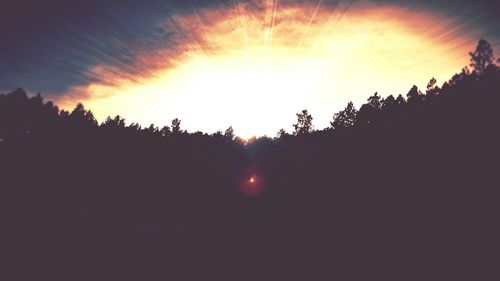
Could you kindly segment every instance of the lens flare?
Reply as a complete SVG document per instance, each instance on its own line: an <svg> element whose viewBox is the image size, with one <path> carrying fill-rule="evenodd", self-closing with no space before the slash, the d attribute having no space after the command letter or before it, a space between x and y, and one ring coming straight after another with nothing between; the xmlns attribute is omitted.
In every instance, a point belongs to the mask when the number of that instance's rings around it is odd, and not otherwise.
<svg viewBox="0 0 500 281"><path fill-rule="evenodd" d="M246 196L253 197L260 195L264 191L265 187L264 177L260 170L254 166L245 171L242 175L239 185L239 189L240 193Z"/></svg>

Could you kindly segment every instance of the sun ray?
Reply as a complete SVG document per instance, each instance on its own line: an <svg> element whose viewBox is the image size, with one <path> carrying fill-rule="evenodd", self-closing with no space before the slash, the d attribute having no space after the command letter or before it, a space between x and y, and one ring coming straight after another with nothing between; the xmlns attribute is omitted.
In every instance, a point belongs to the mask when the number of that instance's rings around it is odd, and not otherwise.
<svg viewBox="0 0 500 281"><path fill-rule="evenodd" d="M197 53L199 54L201 53L206 60L209 60L210 54L209 49L208 51L206 47L197 35L193 33L186 23L186 22L183 17L178 17L178 21L179 20L181 24L189 35L189 36L192 40L191 41L196 44ZM192 45L191 42L189 45L193 46Z"/></svg>
<svg viewBox="0 0 500 281"><path fill-rule="evenodd" d="M247 27L246 18L242 16L241 6L241 2L238 0L234 0L234 2L236 6L236 10L238 17L238 27L240 30L243 49L244 49L246 54L248 53L248 42Z"/></svg>
<svg viewBox="0 0 500 281"><path fill-rule="evenodd" d="M271 21L270 29L269 33L268 48L271 47L273 38L273 31L275 23L276 16L276 12L279 0L274 0L273 3L273 7Z"/></svg>
<svg viewBox="0 0 500 281"><path fill-rule="evenodd" d="M331 23L334 16L337 12L338 7L339 5L339 1L337 1L329 13L329 15L326 21L322 24L321 29L317 37L314 41L317 42L318 42L319 39L318 38L323 38L323 34L324 34L327 28L330 24ZM316 42L315 45L317 44Z"/></svg>
<svg viewBox="0 0 500 281"><path fill-rule="evenodd" d="M211 40L207 33L205 24L203 22L200 17L198 12L194 7L191 2L189 2L193 12L201 28L201 30L204 36L204 40L206 40L206 43L209 45L210 49L214 50L215 48L215 47L211 41Z"/></svg>
<svg viewBox="0 0 500 281"><path fill-rule="evenodd" d="M204 57L208 60L209 55L205 49L204 44L201 43L199 37L193 34L193 33L184 20L183 17L178 16L174 16L171 11L175 11L177 9L173 6L169 6L161 1L156 1L163 9L166 14L166 18L170 23L174 25L176 33L182 37L182 42L192 42L196 44L187 44L184 46L195 52L199 57Z"/></svg>
<svg viewBox="0 0 500 281"><path fill-rule="evenodd" d="M278 0L267 0L265 3L266 14L265 21L265 41L266 53L270 48L272 44L273 31L275 23L276 13L278 2Z"/></svg>
<svg viewBox="0 0 500 281"><path fill-rule="evenodd" d="M350 0L341 14L334 23L328 31L325 37L328 37L330 33L334 30L337 24L342 20L344 16L347 12L351 6L353 2L353 0Z"/></svg>
<svg viewBox="0 0 500 281"><path fill-rule="evenodd" d="M422 37L430 38L431 37L437 41L448 34L456 33L459 29L468 24L471 20L469 20L465 23L464 23L456 27L456 22L453 28L448 26L453 23L458 19L455 17L449 17L435 25L430 24L434 27L429 29L426 22L420 23L416 29L416 34L422 34ZM438 53L439 55L443 55L459 49L464 46L472 44L477 39L471 39L469 43L454 45L454 46L443 51ZM440 63L440 65L444 65L462 58L467 57L462 54L462 55L453 58L444 63ZM430 67L421 64L416 68L411 68L417 72L422 71ZM437 54L433 54L428 53L420 59L425 61L432 60L430 59ZM399 54L392 52L386 58L389 62L396 58ZM361 47L356 53L352 53L351 57L354 57L360 54L363 50ZM364 66L362 70L367 70L368 66ZM431 36L435 34L440 34L437 37ZM446 30L443 35L442 30ZM466 10L464 8L459 11ZM438 67L433 67L434 70ZM339 20L335 21L338 22Z"/></svg>
<svg viewBox="0 0 500 281"><path fill-rule="evenodd" d="M300 49L306 36L309 31L314 20L321 6L323 0L319 0L311 18L304 32L298 45L297 46L297 51Z"/></svg>
<svg viewBox="0 0 500 281"><path fill-rule="evenodd" d="M175 11L175 7L170 7L161 1L157 1L157 2L166 14L166 20L171 23L174 27L174 31L181 36L184 42L192 41L197 42L197 38L194 37L190 30L186 28L185 24L182 22L182 18L180 18L179 23L174 17L171 11ZM196 53L201 56L205 55L205 53L198 41L198 46L193 46L193 43L186 46L188 49Z"/></svg>
<svg viewBox="0 0 500 281"><path fill-rule="evenodd" d="M455 34L461 29L478 19L474 18L470 19L460 24L457 22L459 18L452 16L454 17L449 17L439 23L429 30L428 25L425 23L420 24L417 28L417 33L422 34L423 37L433 38L436 41L444 40L444 37ZM450 53L454 53L459 50L463 49L467 46L471 47L477 40L473 34L469 34L468 38L474 38L463 42L452 45L436 53L428 53L419 59L422 61L432 61L432 58L437 55L442 56ZM467 52L454 57L448 60L429 67L428 65L423 65L421 64L415 67L413 65L409 66L414 72L419 72L430 69L434 70L446 65L454 61L468 57ZM392 52L387 59L392 60L398 55ZM459 11L463 11L467 8L464 8ZM448 40L446 41L450 42L452 41Z"/></svg>
<svg viewBox="0 0 500 281"><path fill-rule="evenodd" d="M264 20L264 43L267 49L268 44L270 28L269 29L271 18L271 12L272 8L273 7L269 8L271 2L275 2L272 0L264 0L265 15Z"/></svg>

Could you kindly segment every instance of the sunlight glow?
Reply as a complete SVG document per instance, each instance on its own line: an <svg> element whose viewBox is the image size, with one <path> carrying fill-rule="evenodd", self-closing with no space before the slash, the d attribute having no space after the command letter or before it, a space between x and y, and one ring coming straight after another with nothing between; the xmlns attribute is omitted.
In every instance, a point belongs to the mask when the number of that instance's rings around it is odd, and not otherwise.
<svg viewBox="0 0 500 281"><path fill-rule="evenodd" d="M242 195L253 197L258 196L262 194L266 188L265 180L263 175L260 171L256 166L251 166L253 167L248 167L244 173L244 176L239 183L239 190Z"/></svg>
<svg viewBox="0 0 500 281"><path fill-rule="evenodd" d="M72 93L57 102L69 110L81 99L100 121L109 115L119 114L126 117L128 122L138 122L143 125L155 124L161 126L178 116L182 121L182 126L190 131L199 130L210 133L233 126L237 135L243 138L265 135L274 136L281 127L290 131L297 111L308 109L313 116L316 129L327 126L333 115L352 100L358 108L376 90L383 96L406 94L414 83L422 89L432 76L442 83L466 64L467 52L475 42L450 32L438 39L428 28L438 24L438 15L420 11L410 11L394 7L368 7L343 13L348 7L332 8L313 5L287 6L281 7L270 4L266 13L252 10L248 6L240 4L230 9L213 9L199 10L196 14L175 16L185 29L185 34L197 40L187 42L179 41L177 47L180 54L170 59L171 65L167 68L156 69L152 75L140 78L139 83L117 78L115 83L98 83L70 89ZM158 55L146 52L138 56L139 61L156 60ZM166 47L157 53L171 54L171 49ZM171 22L158 23L168 28Z"/></svg>

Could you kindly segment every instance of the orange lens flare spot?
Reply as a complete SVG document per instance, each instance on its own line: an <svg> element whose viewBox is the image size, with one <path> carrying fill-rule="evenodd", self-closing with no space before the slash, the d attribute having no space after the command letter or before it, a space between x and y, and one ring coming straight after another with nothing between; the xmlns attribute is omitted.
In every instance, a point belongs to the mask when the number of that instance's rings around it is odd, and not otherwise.
<svg viewBox="0 0 500 281"><path fill-rule="evenodd" d="M264 190L266 186L264 178L257 168L252 167L247 169L243 172L239 182L239 190L243 195L253 197L260 195Z"/></svg>

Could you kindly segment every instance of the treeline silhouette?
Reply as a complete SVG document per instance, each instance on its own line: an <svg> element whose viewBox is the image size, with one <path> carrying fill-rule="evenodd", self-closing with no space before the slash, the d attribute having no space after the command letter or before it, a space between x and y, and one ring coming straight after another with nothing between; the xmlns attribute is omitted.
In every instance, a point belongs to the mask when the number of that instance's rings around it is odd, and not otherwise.
<svg viewBox="0 0 500 281"><path fill-rule="evenodd" d="M423 93L415 86L405 95L382 97L375 93L358 111L352 103L333 116L330 129L314 130L312 116L305 110L297 114L297 122L291 135L282 129L275 138L263 137L246 142L234 136L233 128L210 135L184 132L179 119L173 120L171 126L143 128L137 124L127 125L122 117L109 118L99 125L90 111L80 104L71 112L61 110L38 95L30 98L20 89L0 97L0 182L2 214L1 232L4 280L288 280L379 280L498 280L499 159L500 69L487 40L481 40L471 56L471 64L439 87L432 78Z"/></svg>

